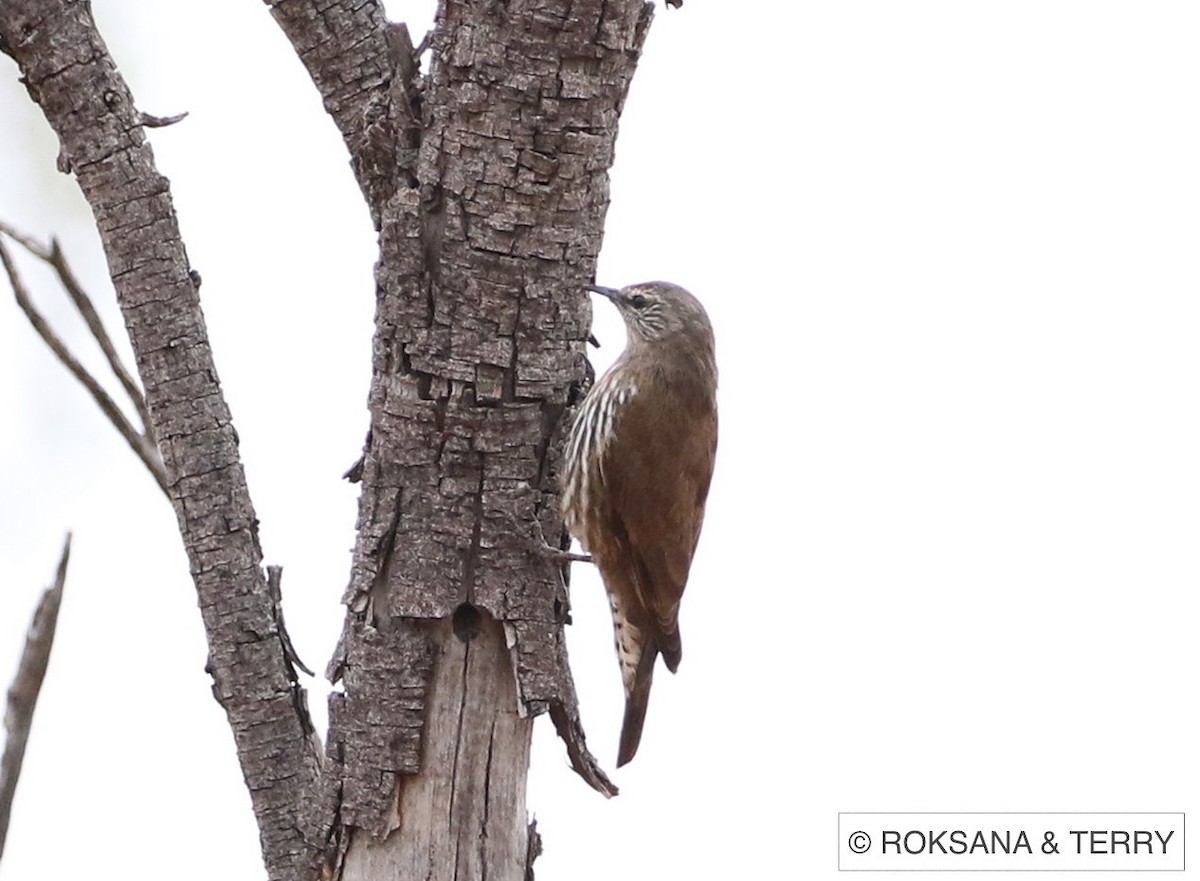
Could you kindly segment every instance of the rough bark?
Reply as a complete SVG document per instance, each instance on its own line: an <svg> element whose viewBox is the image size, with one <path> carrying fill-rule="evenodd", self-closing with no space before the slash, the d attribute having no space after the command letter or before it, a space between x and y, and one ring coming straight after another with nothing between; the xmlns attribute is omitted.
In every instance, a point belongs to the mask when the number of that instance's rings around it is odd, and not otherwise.
<svg viewBox="0 0 1200 881"><path fill-rule="evenodd" d="M33 0L16 9L0 0L0 48L13 56L63 144L60 166L74 171L96 215L167 470L207 629L215 690L234 730L271 878L308 878L322 857L335 877L525 878L540 845L524 813L531 717L548 710L581 777L605 795L616 791L586 748L562 632L570 614L564 570L538 550L544 536L563 538L556 481L564 418L585 384L589 307L584 291L599 252L617 122L653 11L643 0L443 0L431 38L429 74L422 75L405 26L389 23L376 0L267 0L343 136L379 238L370 430L362 462L352 472L363 482L345 625L328 673L343 689L331 696L327 762L321 770L271 590L262 572L254 515L207 342L196 287L176 226L166 182L155 171L137 112L81 2Z"/></svg>
<svg viewBox="0 0 1200 881"><path fill-rule="evenodd" d="M600 241L617 120L650 18L651 6L638 2L442 3L432 36L429 76L419 76L407 32L365 4L274 3L273 9L343 134L380 236L370 436L358 474L363 485L346 625L329 673L345 686L332 700L328 754L342 776L336 837L347 877L369 877L384 864L435 878L476 877L459 858L485 841L513 841L506 853L531 853L523 809L500 816L474 812L475 800L438 799L462 786L457 777L443 785L445 735L477 725L493 731L512 713L494 679L514 676L522 716L550 710L577 770L606 795L616 792L585 747L562 635L569 605L560 567L536 553L540 535L561 536L556 480L563 415L585 378L584 347L590 316L582 287L592 276ZM458 683L462 645L444 625L456 612L501 624L512 668ZM482 787L501 803L523 805L528 723L514 726L501 760L480 766ZM522 865L489 866L493 877L523 877ZM450 682L466 699L440 701ZM494 657L487 643L466 650ZM448 824L452 837L434 833Z"/></svg>
<svg viewBox="0 0 1200 881"><path fill-rule="evenodd" d="M147 405L169 479L169 491L188 556L210 647L209 668L214 680L214 693L228 715L259 827L267 871L272 878L301 878L313 861L303 817L317 778L319 758L299 688L284 651L261 561L256 520L237 450L237 438L219 385L198 296L198 276L191 272L174 214L167 181L157 173L134 101L96 29L87 3L68 0L0 2L0 49L17 61L30 96L41 107L60 140L59 168L74 174L94 214L143 385Z"/></svg>

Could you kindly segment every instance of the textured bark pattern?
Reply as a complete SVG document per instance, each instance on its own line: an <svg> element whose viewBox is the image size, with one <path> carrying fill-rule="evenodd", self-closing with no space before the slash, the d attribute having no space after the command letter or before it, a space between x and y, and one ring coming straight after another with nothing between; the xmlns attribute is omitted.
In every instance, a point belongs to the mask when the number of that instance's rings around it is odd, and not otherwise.
<svg viewBox="0 0 1200 881"><path fill-rule="evenodd" d="M254 517L228 412L217 382L197 293L176 225L166 181L157 174L130 96L79 0L0 1L0 48L14 57L62 142L61 167L73 170L95 212L164 459L208 634L214 691L229 717L254 805L270 878L310 878L327 842L332 871L349 877L524 878L538 849L523 810L531 716L549 709L576 769L599 791L615 792L585 747L563 636L568 604L562 569L537 552L543 536L562 537L556 478L565 414L585 382L589 306L584 293L599 249L617 121L653 10L641 0L442 0L433 37L430 74L419 75L406 28L388 22L376 0L267 0L343 135L380 239L370 434L361 469L362 491L346 623L329 672L344 688L330 698L331 724L323 775L273 598L263 573Z"/></svg>
<svg viewBox="0 0 1200 881"><path fill-rule="evenodd" d="M404 25L387 22L381 3L370 0L336 0L318 5L308 0L266 0L276 20L311 75L326 108L342 134L377 230L380 226L382 209L401 181L411 182L419 124L414 110L416 74L413 46Z"/></svg>
<svg viewBox="0 0 1200 881"><path fill-rule="evenodd" d="M417 774L421 768L421 739L428 686L434 663L434 644L424 631L402 621L363 630L361 639L351 644L343 668L344 694L331 697L329 756L344 771L341 783L340 822L348 826L374 826L381 817L393 818L400 774Z"/></svg>
<svg viewBox="0 0 1200 881"><path fill-rule="evenodd" d="M524 711L532 714L553 707L577 768L599 789L613 791L584 748L562 637L568 604L560 567L536 554L537 534L561 535L556 479L561 417L585 373L584 345L591 317L581 286L592 277L600 242L616 123L649 19L650 7L639 3L574 3L518 3L444 3L433 35L431 75L423 90L421 145L412 187L400 178L382 213L371 437L364 464L358 540L347 600L351 613L336 670L350 665L376 629L415 619L446 619L462 602L481 607L505 625ZM381 835L394 825L388 768L395 755L381 755L377 767L346 768L362 801L343 791L342 817ZM349 687L339 702L377 705L374 695L355 695Z"/></svg>
<svg viewBox="0 0 1200 881"><path fill-rule="evenodd" d="M59 168L73 171L95 215L124 319L132 341L153 425L170 479L170 491L196 586L208 638L215 696L227 712L256 814L268 873L272 878L300 878L313 858L304 836L303 811L316 778L319 759L301 697L283 649L263 571L254 515L238 454L237 438L217 380L195 283L179 234L166 180L158 174L131 96L95 29L87 3L62 0L0 3L0 48L18 63L30 94L60 138Z"/></svg>

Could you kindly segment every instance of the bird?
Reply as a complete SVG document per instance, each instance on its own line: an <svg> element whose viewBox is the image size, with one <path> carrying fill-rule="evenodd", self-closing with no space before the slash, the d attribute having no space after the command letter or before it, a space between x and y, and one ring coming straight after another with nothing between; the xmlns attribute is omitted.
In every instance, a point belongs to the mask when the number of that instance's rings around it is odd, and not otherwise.
<svg viewBox="0 0 1200 881"><path fill-rule="evenodd" d="M675 674L683 654L677 616L701 530L717 449L717 370L713 329L705 309L693 295L676 284L654 280L617 289L591 285L587 288L613 302L628 331L625 350L582 399L567 437L562 482L562 507L565 525L597 565L610 602L615 643L626 696L617 760L619 768L635 756L642 735L656 659L661 654L669 671Z"/></svg>

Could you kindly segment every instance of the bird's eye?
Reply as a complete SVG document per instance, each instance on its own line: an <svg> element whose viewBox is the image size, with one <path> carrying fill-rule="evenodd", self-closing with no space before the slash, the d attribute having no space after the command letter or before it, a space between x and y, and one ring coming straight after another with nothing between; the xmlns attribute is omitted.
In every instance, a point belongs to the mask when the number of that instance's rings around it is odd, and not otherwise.
<svg viewBox="0 0 1200 881"><path fill-rule="evenodd" d="M638 294L634 294L629 298L629 302L632 307L639 310L643 309L647 304L648 300L644 295Z"/></svg>

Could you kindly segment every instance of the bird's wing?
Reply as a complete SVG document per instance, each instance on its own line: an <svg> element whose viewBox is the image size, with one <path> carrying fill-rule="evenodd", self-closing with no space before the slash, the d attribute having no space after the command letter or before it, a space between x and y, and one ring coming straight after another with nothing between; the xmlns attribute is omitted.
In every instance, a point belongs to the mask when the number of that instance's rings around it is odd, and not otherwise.
<svg viewBox="0 0 1200 881"><path fill-rule="evenodd" d="M626 547L628 572L647 620L636 624L651 627L671 669L678 663L677 613L702 524L716 449L716 412L710 403L691 401L667 408L654 406L655 395L634 395L616 417L613 439L605 451L602 468L615 533Z"/></svg>

